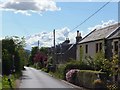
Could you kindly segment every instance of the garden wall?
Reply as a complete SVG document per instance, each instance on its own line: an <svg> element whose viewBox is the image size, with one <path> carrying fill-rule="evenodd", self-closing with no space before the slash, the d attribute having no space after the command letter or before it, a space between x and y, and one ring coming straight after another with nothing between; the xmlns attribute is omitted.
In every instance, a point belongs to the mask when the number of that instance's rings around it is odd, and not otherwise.
<svg viewBox="0 0 120 90"><path fill-rule="evenodd" d="M100 79L97 77L101 77L99 78L104 81L105 77L105 73L97 71L85 70L81 70L77 72L76 75L75 82L74 83L79 86L82 86L88 88L94 88L94 83L93 85L94 80Z"/></svg>

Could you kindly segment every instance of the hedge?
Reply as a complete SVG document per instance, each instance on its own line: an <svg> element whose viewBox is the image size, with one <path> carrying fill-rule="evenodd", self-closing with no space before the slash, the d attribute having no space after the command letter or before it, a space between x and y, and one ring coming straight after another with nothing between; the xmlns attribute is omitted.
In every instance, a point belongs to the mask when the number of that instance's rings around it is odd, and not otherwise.
<svg viewBox="0 0 120 90"><path fill-rule="evenodd" d="M77 85L82 86L88 88L95 88L95 84L94 86L95 82L94 84L95 80L99 80L98 79L102 80L104 82L106 74L103 72L98 71L86 70L79 70L76 75L75 82ZM98 77L99 74L99 79Z"/></svg>

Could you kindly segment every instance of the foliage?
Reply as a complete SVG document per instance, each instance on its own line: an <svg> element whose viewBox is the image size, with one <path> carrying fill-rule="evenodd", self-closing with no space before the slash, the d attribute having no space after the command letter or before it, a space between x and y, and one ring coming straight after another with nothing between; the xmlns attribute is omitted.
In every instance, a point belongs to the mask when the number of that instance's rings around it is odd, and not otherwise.
<svg viewBox="0 0 120 90"><path fill-rule="evenodd" d="M44 53L46 56L48 53L48 49L45 47L41 47L40 50L40 52Z"/></svg>
<svg viewBox="0 0 120 90"><path fill-rule="evenodd" d="M94 60L94 66L95 70L101 70L104 64L103 61L104 63L105 57L103 52L99 52L95 55Z"/></svg>
<svg viewBox="0 0 120 90"><path fill-rule="evenodd" d="M96 79L95 81L94 79L93 86L95 87L93 87L95 90L100 89L107 89L107 88L104 82L100 79Z"/></svg>
<svg viewBox="0 0 120 90"><path fill-rule="evenodd" d="M15 70L17 72L21 72L21 70L25 62L23 61L27 59L25 57L26 53L23 52L26 50L23 49L24 45L23 46L24 42L25 41L21 41L24 40L17 37L8 37L4 39L2 41L2 47L3 45L2 50L2 58L3 58L2 62L3 66L2 65L3 73L1 74L5 75L3 74L7 75L11 73Z"/></svg>
<svg viewBox="0 0 120 90"><path fill-rule="evenodd" d="M14 75L12 75L10 81L11 79L11 83L9 83L8 78L8 76L4 75L2 78L2 86L3 90L5 87L6 89L9 88L10 89L11 88L15 88L15 79Z"/></svg>
<svg viewBox="0 0 120 90"><path fill-rule="evenodd" d="M79 70L77 69L72 69L66 73L66 80L69 82L74 82L76 74Z"/></svg>
<svg viewBox="0 0 120 90"><path fill-rule="evenodd" d="M108 76L107 79L109 79L113 81L117 81L117 77L118 73L120 73L119 61L120 62L118 59L118 55L113 55L113 57L109 60L104 58L104 53L100 52L96 54L94 59L90 58L87 58L87 64L92 66L94 69L94 70L98 70L101 71L106 72L107 76ZM111 78L114 77L114 79Z"/></svg>
<svg viewBox="0 0 120 90"><path fill-rule="evenodd" d="M12 59L10 53L5 49L3 49L2 52L2 73L8 75L9 74L11 69L12 69L12 65L11 67L12 63Z"/></svg>
<svg viewBox="0 0 120 90"><path fill-rule="evenodd" d="M93 70L101 70L106 72L110 72L112 74L116 73L115 72L116 65L118 68L119 59L118 61L118 56L116 55L115 54L111 60L105 59L104 54L103 52L100 52L96 54L94 58L88 57L90 56L86 57L87 63L87 65L91 66L95 69Z"/></svg>
<svg viewBox="0 0 120 90"><path fill-rule="evenodd" d="M47 62L49 64L53 64L53 60L52 56L49 56Z"/></svg>
<svg viewBox="0 0 120 90"><path fill-rule="evenodd" d="M32 47L31 56L30 54L29 62L27 62L31 65L33 65L37 68L41 68L39 69L46 67L47 63L48 56L47 58L48 49L45 47L41 47L40 49L37 47Z"/></svg>
<svg viewBox="0 0 120 90"><path fill-rule="evenodd" d="M38 63L41 68L46 66L47 60L47 56L40 52L37 52L34 57L34 63Z"/></svg>
<svg viewBox="0 0 120 90"><path fill-rule="evenodd" d="M120 84L114 83L109 84L107 86L108 90L120 90Z"/></svg>
<svg viewBox="0 0 120 90"><path fill-rule="evenodd" d="M59 66L58 64L58 67L56 71L54 72L50 72L52 71L48 72L53 76L59 79L64 79L65 78L64 75L64 71L63 73L64 67L63 63L62 65L61 63Z"/></svg>
<svg viewBox="0 0 120 90"><path fill-rule="evenodd" d="M83 47L81 45L80 50L80 61L84 60L83 59Z"/></svg>
<svg viewBox="0 0 120 90"><path fill-rule="evenodd" d="M38 51L39 50L38 47L32 47L31 54L29 58L29 64L32 65L34 64L34 57L35 55Z"/></svg>
<svg viewBox="0 0 120 90"><path fill-rule="evenodd" d="M103 52L100 52L96 53L96 54L94 58L92 58L89 56L87 56L85 57L87 65L91 66L94 70L101 70L102 69L104 64L103 63L105 59L104 57L104 53Z"/></svg>
<svg viewBox="0 0 120 90"><path fill-rule="evenodd" d="M77 73L76 79L75 80L77 81L75 81L77 85L82 86L89 88L93 88L93 84L94 80L99 79L97 78L102 79L100 78L106 74L103 72L91 70L79 70Z"/></svg>
<svg viewBox="0 0 120 90"><path fill-rule="evenodd" d="M58 77L62 79L66 79L66 73L72 69L79 69L84 70L89 69L87 70L91 69L92 69L92 68L84 63L84 62L74 60L69 62L68 62L65 64L61 64L57 66L57 71L56 69L55 75L56 73Z"/></svg>

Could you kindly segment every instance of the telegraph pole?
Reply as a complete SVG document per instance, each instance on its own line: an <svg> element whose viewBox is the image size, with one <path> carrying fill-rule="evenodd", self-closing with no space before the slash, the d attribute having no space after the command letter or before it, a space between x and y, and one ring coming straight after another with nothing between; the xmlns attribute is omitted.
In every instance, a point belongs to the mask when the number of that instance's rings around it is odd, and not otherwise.
<svg viewBox="0 0 120 90"><path fill-rule="evenodd" d="M53 63L55 66L56 62L56 55L55 46L56 48L55 43L55 28L53 31L53 36L54 40L53 41L54 47L53 51L54 49L53 54Z"/></svg>
<svg viewBox="0 0 120 90"><path fill-rule="evenodd" d="M38 41L38 50L39 48L39 39Z"/></svg>

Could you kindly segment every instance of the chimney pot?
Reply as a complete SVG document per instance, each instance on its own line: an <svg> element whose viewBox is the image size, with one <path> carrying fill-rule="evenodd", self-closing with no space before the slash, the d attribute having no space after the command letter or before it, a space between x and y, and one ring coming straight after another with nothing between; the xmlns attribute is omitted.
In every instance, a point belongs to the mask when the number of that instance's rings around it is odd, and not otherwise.
<svg viewBox="0 0 120 90"><path fill-rule="evenodd" d="M79 31L77 29L77 38L79 35Z"/></svg>
<svg viewBox="0 0 120 90"><path fill-rule="evenodd" d="M76 42L77 43L82 40L81 33L79 33L78 29L77 31Z"/></svg>

